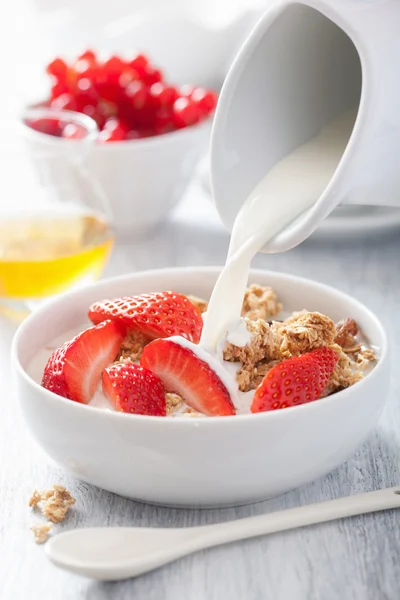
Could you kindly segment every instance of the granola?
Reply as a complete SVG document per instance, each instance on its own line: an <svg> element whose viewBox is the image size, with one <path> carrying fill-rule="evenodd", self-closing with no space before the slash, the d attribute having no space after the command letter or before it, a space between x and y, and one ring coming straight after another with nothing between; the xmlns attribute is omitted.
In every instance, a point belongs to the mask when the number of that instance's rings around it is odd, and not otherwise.
<svg viewBox="0 0 400 600"><path fill-rule="evenodd" d="M139 361L142 354L144 348L150 341L150 339L142 333L138 331L129 331L126 337L121 346L119 354L119 362L123 361L128 360L135 362Z"/></svg>
<svg viewBox="0 0 400 600"><path fill-rule="evenodd" d="M252 333L251 341L243 347L226 342L223 351L223 360L231 362L239 362L240 366L236 374L239 391L246 392L256 389L270 369L283 360L309 352L321 346L328 346L336 351L339 358L336 366L330 378L324 394L325 396L350 386L363 378L365 370L369 368L376 358L372 350L364 346L358 337L359 332L358 327L353 319L347 319L336 324L333 320L319 312L309 312L305 310L295 313L281 322L273 321L268 323L263 319L252 321L247 317L245 321L247 330Z"/></svg>
<svg viewBox="0 0 400 600"><path fill-rule="evenodd" d="M242 310L242 316L252 320L262 319L266 321L273 317L276 317L282 309L282 306L278 299L277 295L273 289L269 287L265 287L255 284L253 284L248 287L245 294Z"/></svg>
<svg viewBox="0 0 400 600"><path fill-rule="evenodd" d="M41 506L41 512L45 517L54 523L60 522L64 520L69 509L76 501L65 487L58 484L53 484L52 489L41 492L40 493L35 489L29 501L29 506L35 508Z"/></svg>
<svg viewBox="0 0 400 600"><path fill-rule="evenodd" d="M334 370L328 382L326 390L327 394L328 395L347 388L361 380L363 377L363 373L358 368L357 363L353 361L349 355L347 355L339 345L333 345L332 348L337 351L339 358Z"/></svg>
<svg viewBox="0 0 400 600"><path fill-rule="evenodd" d="M273 360L265 362L261 362L253 366L252 365L242 366L237 372L236 377L239 390L243 392L254 390L258 387L270 369L280 362L280 360Z"/></svg>
<svg viewBox="0 0 400 600"><path fill-rule="evenodd" d="M51 523L36 523L29 528L33 532L34 540L37 544L41 544L46 542L49 536L49 533L52 527Z"/></svg>
<svg viewBox="0 0 400 600"><path fill-rule="evenodd" d="M278 326L278 333L282 336L282 340L280 348L281 358L288 358L311 351L321 346L329 346L333 343L337 333L335 324L329 317L317 312L309 312L303 311L295 314Z"/></svg>
<svg viewBox="0 0 400 600"><path fill-rule="evenodd" d="M246 328L252 334L250 343L242 347L227 342L223 350L223 360L231 362L241 362L243 366L249 366L253 367L261 361L268 361L275 360L280 358L280 352L281 338L275 329L265 321L261 319L254 321L245 317Z"/></svg>
<svg viewBox="0 0 400 600"><path fill-rule="evenodd" d="M173 393L167 393L165 394L166 402L166 411L168 416L181 408L182 408L183 404L184 403L182 398L177 394Z"/></svg>
<svg viewBox="0 0 400 600"><path fill-rule="evenodd" d="M189 407L183 411L183 416L186 417L204 417L205 415L194 410L193 408Z"/></svg>

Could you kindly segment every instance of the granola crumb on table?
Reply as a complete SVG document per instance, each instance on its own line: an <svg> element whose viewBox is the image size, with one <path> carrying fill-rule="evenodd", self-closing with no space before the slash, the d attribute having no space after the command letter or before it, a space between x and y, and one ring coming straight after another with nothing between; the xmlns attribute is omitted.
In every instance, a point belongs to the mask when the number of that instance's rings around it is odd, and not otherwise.
<svg viewBox="0 0 400 600"><path fill-rule="evenodd" d="M41 512L46 518L55 523L58 523L64 520L69 509L76 501L65 487L58 484L53 484L52 489L39 492L35 489L29 501L29 506L36 508L41 503Z"/></svg>
<svg viewBox="0 0 400 600"><path fill-rule="evenodd" d="M37 507L38 505L42 500L42 495L35 489L32 494L31 498L29 500L29 507Z"/></svg>
<svg viewBox="0 0 400 600"><path fill-rule="evenodd" d="M34 540L37 544L41 544L46 542L49 536L49 533L52 527L51 523L36 523L29 528L33 532Z"/></svg>

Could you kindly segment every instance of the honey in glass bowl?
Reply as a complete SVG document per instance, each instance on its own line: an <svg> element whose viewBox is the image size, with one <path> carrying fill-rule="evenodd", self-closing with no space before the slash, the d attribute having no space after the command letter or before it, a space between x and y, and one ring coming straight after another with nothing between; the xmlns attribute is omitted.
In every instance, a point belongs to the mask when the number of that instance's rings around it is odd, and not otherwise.
<svg viewBox="0 0 400 600"><path fill-rule="evenodd" d="M7 191L7 201L0 209L0 312L17 320L21 319L45 299L75 287L95 281L102 273L112 248L113 234L109 223L107 203L101 190L88 174L84 166L85 157L97 127L83 115L61 113L44 109L34 109L24 120L24 126L15 128L14 137L0 147L0 168ZM56 119L60 127L78 118L85 127L85 135L73 140L59 138L32 130L29 125L31 119Z"/></svg>

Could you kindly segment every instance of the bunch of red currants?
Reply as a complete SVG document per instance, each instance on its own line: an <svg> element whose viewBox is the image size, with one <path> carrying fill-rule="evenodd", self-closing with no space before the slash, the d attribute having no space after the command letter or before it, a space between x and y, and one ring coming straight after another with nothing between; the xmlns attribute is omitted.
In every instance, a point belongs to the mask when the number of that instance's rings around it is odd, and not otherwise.
<svg viewBox="0 0 400 600"><path fill-rule="evenodd" d="M162 72L153 65L145 55L139 54L130 60L125 60L118 56L112 56L103 62L92 50L87 50L71 65L58 57L47 65L47 72L52 78L51 96L48 102L51 108L75 111L86 114L95 120L100 129L99 142L105 142L129 140L149 137L166 133L199 123L207 118L215 109L218 97L215 92L199 87L187 86L179 87L170 85L164 80ZM54 126L50 131L48 123L46 133L68 138L79 137L82 133L72 127L61 129ZM47 127L39 122L30 124L35 128L42 131Z"/></svg>

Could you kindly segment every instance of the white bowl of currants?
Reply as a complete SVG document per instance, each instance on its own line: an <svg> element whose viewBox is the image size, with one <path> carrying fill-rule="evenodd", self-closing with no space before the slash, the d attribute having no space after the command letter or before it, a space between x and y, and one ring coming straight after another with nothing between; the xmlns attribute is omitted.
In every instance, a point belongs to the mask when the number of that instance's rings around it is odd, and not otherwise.
<svg viewBox="0 0 400 600"><path fill-rule="evenodd" d="M56 57L46 67L51 80L51 90L47 99L40 104L54 110L71 111L84 114L97 123L98 134L88 153L86 165L89 174L102 188L109 206L111 223L118 234L123 236L140 232L142 234L160 223L180 198L192 175L199 159L205 151L209 137L212 116L217 102L217 93L206 88L189 85L171 85L145 54L121 55L114 54L105 59L92 50L88 50L69 61ZM58 120L50 117L30 120L27 124L41 134L54 136L54 144L60 144L60 138L75 139L87 134L79 127L61 127Z"/></svg>

